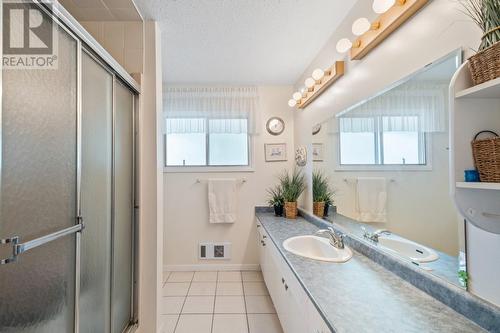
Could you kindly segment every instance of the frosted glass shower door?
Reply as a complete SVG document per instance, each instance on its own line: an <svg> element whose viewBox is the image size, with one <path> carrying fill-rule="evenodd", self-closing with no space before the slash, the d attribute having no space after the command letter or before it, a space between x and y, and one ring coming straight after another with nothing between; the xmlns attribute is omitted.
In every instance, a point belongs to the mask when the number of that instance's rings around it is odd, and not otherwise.
<svg viewBox="0 0 500 333"><path fill-rule="evenodd" d="M56 28L58 63L57 68L46 69L16 68L2 70L1 148L0 216L0 255L0 269L0 332L31 332L35 333L73 332L75 323L74 310L75 306L76 234L81 227L77 218L77 64L78 41L61 28ZM37 6L25 4L19 10L26 12L37 10ZM50 24L40 29L53 29ZM16 247L14 236L19 236ZM16 259L9 263L8 257Z"/></svg>
<svg viewBox="0 0 500 333"><path fill-rule="evenodd" d="M133 151L134 140L133 139L134 95L116 79L114 87L115 98L114 123L114 209L113 232L113 248L112 299L112 333L121 333L131 320L133 256L133 175L134 170L133 165L134 158Z"/></svg>
<svg viewBox="0 0 500 333"><path fill-rule="evenodd" d="M112 201L111 195L112 173L112 120L113 98L113 75L89 54L82 52L82 147L81 212L85 227L81 237L81 273L79 310L80 314L80 333L110 332L110 303L111 255L111 223Z"/></svg>

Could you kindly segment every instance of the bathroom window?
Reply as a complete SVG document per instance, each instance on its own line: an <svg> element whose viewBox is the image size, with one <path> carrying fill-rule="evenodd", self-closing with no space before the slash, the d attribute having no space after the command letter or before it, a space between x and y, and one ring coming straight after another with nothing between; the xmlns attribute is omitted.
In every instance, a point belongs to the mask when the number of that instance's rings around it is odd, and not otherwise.
<svg viewBox="0 0 500 333"><path fill-rule="evenodd" d="M419 130L419 120L418 116L376 116L372 117L362 117L340 118L340 139L339 150L340 166L383 166L387 165L391 166L423 166L427 165L426 147L426 137L425 133Z"/></svg>
<svg viewBox="0 0 500 333"><path fill-rule="evenodd" d="M249 166L249 147L248 120L244 118L166 118L165 153L167 167L186 167L195 166L202 167Z"/></svg>

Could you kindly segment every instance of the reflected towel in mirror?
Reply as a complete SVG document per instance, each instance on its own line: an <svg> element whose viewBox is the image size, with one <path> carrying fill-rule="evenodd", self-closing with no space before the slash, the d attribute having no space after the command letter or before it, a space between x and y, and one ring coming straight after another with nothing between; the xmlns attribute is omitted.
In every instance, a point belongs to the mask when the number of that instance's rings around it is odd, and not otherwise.
<svg viewBox="0 0 500 333"><path fill-rule="evenodd" d="M387 200L386 179L381 177L358 177L356 185L356 195L355 199L356 215L357 220L363 222L377 222L382 223L387 222L387 210L386 208Z"/></svg>

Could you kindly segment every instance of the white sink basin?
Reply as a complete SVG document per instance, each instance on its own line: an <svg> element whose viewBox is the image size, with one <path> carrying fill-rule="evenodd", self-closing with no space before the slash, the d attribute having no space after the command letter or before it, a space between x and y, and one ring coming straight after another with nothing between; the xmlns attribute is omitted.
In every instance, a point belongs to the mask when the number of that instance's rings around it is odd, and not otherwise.
<svg viewBox="0 0 500 333"><path fill-rule="evenodd" d="M298 236L289 238L283 242L283 245L286 250L294 254L304 257L316 260L341 263L349 260L352 256L352 252L346 245L344 249L338 249L331 245L327 238L309 235L305 236Z"/></svg>
<svg viewBox="0 0 500 333"><path fill-rule="evenodd" d="M407 257L416 262L431 262L436 260L439 258L438 254L434 251L417 243L413 242L403 239L390 237L380 236L378 239L378 244L389 250L398 254L402 256Z"/></svg>

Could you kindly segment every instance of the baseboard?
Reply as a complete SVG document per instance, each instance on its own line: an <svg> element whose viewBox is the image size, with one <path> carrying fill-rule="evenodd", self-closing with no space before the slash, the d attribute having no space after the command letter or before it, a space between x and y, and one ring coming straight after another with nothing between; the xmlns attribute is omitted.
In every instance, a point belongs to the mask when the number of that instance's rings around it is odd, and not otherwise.
<svg viewBox="0 0 500 333"><path fill-rule="evenodd" d="M192 265L164 265L163 268L164 271L260 271L260 264L194 264Z"/></svg>

